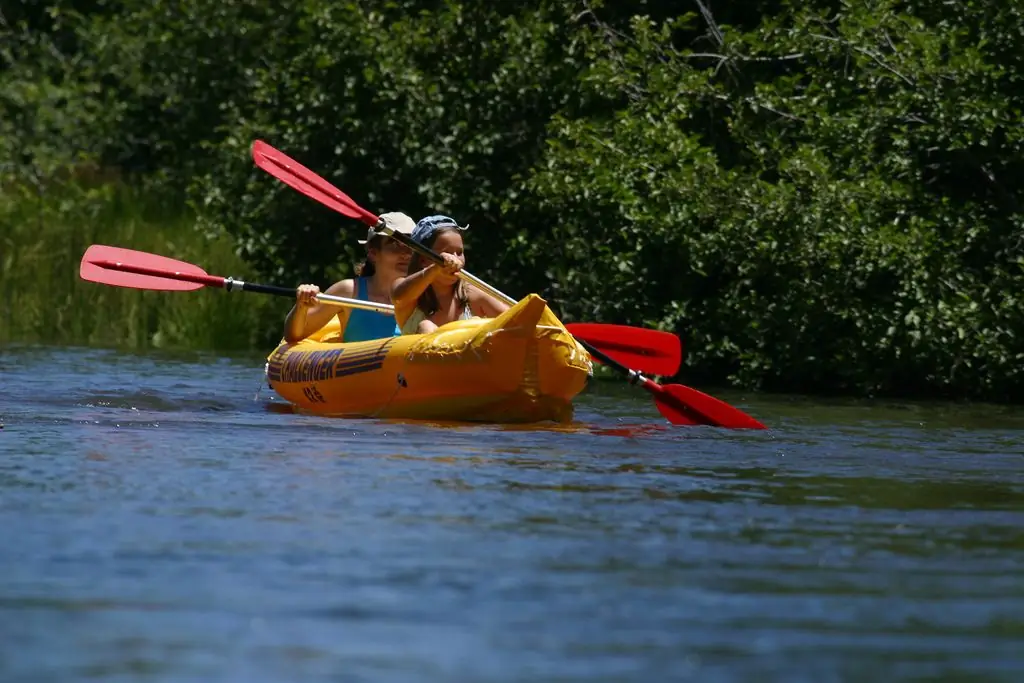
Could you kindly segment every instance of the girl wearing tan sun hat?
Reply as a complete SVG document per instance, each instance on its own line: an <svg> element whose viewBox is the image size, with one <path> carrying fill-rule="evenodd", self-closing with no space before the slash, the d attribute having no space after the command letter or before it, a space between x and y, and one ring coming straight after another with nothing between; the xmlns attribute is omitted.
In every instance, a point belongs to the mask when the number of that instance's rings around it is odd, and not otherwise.
<svg viewBox="0 0 1024 683"><path fill-rule="evenodd" d="M303 284L297 290L296 303L286 317L284 328L284 339L290 343L296 343L320 329L336 314L344 331L342 342L362 341L400 335L400 331L396 324L394 316L371 311L318 304L315 297L321 292L315 284ZM409 249L391 238L377 233L370 227L366 239L358 242L366 247L366 258L356 269L356 277L339 281L329 287L326 294L387 304L391 303L391 288L394 281L405 276L412 255ZM392 212L380 215L380 219L395 232L411 235L415 227L413 220L404 213Z"/></svg>

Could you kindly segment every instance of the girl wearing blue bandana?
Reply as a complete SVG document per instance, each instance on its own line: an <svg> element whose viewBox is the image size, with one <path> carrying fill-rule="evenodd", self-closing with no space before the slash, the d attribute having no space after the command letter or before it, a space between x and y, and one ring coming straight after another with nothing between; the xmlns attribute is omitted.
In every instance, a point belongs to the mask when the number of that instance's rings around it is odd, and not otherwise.
<svg viewBox="0 0 1024 683"><path fill-rule="evenodd" d="M475 288L467 286L456 274L466 265L462 233L469 226L459 226L453 218L441 215L426 217L417 222L410 238L436 251L444 260L444 265L427 264L414 252L408 267L408 276L395 281L390 295L395 308L395 316L403 334L430 333L447 322L474 317L494 317L509 309L508 305Z"/></svg>

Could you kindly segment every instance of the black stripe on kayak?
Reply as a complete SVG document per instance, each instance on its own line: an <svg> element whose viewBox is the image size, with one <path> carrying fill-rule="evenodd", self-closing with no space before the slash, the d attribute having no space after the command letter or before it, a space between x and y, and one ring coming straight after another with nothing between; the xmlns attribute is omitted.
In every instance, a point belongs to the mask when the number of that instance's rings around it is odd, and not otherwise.
<svg viewBox="0 0 1024 683"><path fill-rule="evenodd" d="M380 369L383 365L383 360L379 360L361 364L353 364L344 367L336 366L335 370L334 377L339 377L362 373Z"/></svg>

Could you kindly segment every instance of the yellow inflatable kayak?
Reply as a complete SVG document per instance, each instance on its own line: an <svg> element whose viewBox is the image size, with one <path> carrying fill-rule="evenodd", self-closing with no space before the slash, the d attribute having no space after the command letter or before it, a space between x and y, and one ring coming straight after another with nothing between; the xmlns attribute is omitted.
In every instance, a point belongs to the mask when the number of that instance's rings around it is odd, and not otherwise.
<svg viewBox="0 0 1024 683"><path fill-rule="evenodd" d="M406 335L362 342L341 343L337 318L309 338L295 344L281 343L268 358L266 373L269 386L279 395L302 410L327 415L516 423L572 419L572 400L584 387L592 368L590 356L575 340L539 296L531 294L494 319L476 318L448 323L429 335Z"/></svg>

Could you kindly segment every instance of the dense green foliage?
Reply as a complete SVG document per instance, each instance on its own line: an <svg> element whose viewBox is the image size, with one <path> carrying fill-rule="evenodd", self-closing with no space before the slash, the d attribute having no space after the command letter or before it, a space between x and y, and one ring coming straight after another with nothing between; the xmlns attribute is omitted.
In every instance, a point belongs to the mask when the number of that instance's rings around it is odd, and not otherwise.
<svg viewBox="0 0 1024 683"><path fill-rule="evenodd" d="M170 197L185 192L206 234L230 236L254 273L278 279L324 282L350 273L361 228L253 168L248 147L260 138L302 161L373 211L448 212L469 223L470 269L515 295L539 290L565 318L659 326L680 332L686 342L686 377L777 390L970 396L1002 400L1024 400L1024 215L1019 178L1024 177L1024 130L1018 124L1024 100L1024 12L1019 3L760 1L711 12L703 2L543 0L496 4L454 0L304 0L158 3L141 0L58 0L46 12L30 1L8 16L0 63L0 152L6 178L56 177L60 168L116 169Z"/></svg>

